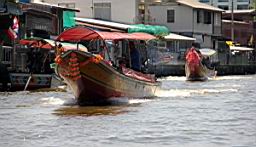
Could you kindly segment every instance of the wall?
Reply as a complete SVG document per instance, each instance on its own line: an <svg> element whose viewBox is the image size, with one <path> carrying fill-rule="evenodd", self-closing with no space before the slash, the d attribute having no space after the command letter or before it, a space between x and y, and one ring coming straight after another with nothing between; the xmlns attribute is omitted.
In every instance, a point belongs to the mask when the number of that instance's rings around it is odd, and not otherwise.
<svg viewBox="0 0 256 147"><path fill-rule="evenodd" d="M197 22L197 10L194 10L193 12L194 22L193 20L194 24L194 32L198 33L207 34L212 34L213 28L212 29L213 25L213 13L211 13L211 24L205 24L204 22L198 23ZM205 10L200 10L203 12L205 12ZM203 21L203 18L202 19Z"/></svg>
<svg viewBox="0 0 256 147"><path fill-rule="evenodd" d="M93 14L92 7L93 6L92 2L95 3L100 2L98 3L107 2L111 2L111 17L112 21L120 22L125 23L133 23L137 13L137 9L136 0L44 0L44 2L49 3L55 4L62 3L75 3L75 8L79 9L81 11L77 13L76 14L77 17L82 17L93 18Z"/></svg>
<svg viewBox="0 0 256 147"><path fill-rule="evenodd" d="M161 6L153 5L149 6L149 10L150 14L155 20L155 24L167 26L171 32L192 32L193 30L193 26L192 24L193 20L192 9L188 7L174 4L173 5L165 6ZM174 9L175 11L175 22L173 23L167 23L167 10L170 9Z"/></svg>

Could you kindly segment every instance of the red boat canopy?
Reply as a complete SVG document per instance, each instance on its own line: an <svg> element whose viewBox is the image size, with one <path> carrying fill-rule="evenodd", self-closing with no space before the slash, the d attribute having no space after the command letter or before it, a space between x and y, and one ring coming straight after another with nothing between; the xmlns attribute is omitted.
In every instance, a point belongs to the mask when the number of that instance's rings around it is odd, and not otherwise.
<svg viewBox="0 0 256 147"><path fill-rule="evenodd" d="M149 34L143 33L132 33L132 34L116 32L100 32L92 30L88 28L82 27L74 27L76 28L72 28L65 31L58 36L57 41L64 41L79 42L83 40L101 39L106 40L119 40L123 39L138 40L149 40L157 38Z"/></svg>

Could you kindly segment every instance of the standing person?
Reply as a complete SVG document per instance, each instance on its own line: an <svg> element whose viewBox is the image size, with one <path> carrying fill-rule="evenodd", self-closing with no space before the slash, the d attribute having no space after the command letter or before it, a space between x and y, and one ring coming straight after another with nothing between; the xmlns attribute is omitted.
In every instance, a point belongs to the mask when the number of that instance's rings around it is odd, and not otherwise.
<svg viewBox="0 0 256 147"><path fill-rule="evenodd" d="M186 55L186 58L185 58L187 62L192 63L199 64L199 63L201 60L200 54L202 53L199 54L197 50L195 48L193 44L192 43L192 47L189 49L188 50L185 55Z"/></svg>
<svg viewBox="0 0 256 147"><path fill-rule="evenodd" d="M141 66L140 63L140 55L139 50L135 48L134 42L130 42L129 44L130 50L131 63L131 67L133 70L140 71Z"/></svg>

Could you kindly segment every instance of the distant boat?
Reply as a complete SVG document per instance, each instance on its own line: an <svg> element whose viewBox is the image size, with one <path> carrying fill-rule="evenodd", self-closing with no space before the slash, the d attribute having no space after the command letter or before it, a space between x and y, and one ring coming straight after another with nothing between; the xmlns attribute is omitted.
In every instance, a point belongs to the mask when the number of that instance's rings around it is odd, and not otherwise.
<svg viewBox="0 0 256 147"><path fill-rule="evenodd" d="M192 49L191 49L187 52L186 57L185 69L186 79L189 81L205 81L210 77L212 77L216 75L214 68L212 69L208 68L207 65L210 62L208 56L215 54L215 51L210 49L204 49L200 50L200 52L201 56L194 48ZM202 60L206 60L208 63L202 63ZM204 58L206 59L201 59ZM206 57L203 57L204 56Z"/></svg>
<svg viewBox="0 0 256 147"><path fill-rule="evenodd" d="M155 96L156 89L159 87L160 83L156 81L154 75L144 74L141 72L136 71L128 67L125 67L120 64L117 64L116 60L123 60L120 58L110 59L111 53L109 47L108 49L105 43L103 48L105 49L98 52L94 49L88 47L88 52L83 51L79 50L72 50L63 52L56 60L57 65L56 67L56 71L64 80L71 88L79 105L86 105L104 103L111 98L115 97L119 98L126 97L131 97L135 98L144 97L151 97ZM98 39L105 42L107 40L143 40L154 39L155 37L151 35L143 33L136 33L132 34L112 32L99 32L83 27L75 27L77 28L72 28L62 33L57 39L57 41L68 41L79 42L85 41L89 42ZM104 55L102 55L102 51L106 52L105 54L110 56L104 58ZM130 55L123 53L123 55L127 55L128 58ZM127 58L124 60L128 60Z"/></svg>

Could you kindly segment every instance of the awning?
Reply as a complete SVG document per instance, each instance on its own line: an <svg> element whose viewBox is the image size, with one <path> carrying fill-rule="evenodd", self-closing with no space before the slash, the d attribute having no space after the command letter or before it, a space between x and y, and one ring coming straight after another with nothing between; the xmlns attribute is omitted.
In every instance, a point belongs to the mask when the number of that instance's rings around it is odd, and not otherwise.
<svg viewBox="0 0 256 147"><path fill-rule="evenodd" d="M167 39L165 40L178 40L191 41L195 41L196 39L197 38L193 38L189 37L176 34L172 33L171 33L163 38Z"/></svg>
<svg viewBox="0 0 256 147"><path fill-rule="evenodd" d="M239 51L252 51L255 49L246 47L234 46L230 46L230 50Z"/></svg>
<svg viewBox="0 0 256 147"><path fill-rule="evenodd" d="M107 40L121 40L125 39L134 40L149 40L157 38L149 34L143 33L135 33L127 34L129 33L111 32L101 32L97 31L84 27L75 27L70 29L69 29L60 34L57 38L57 41L72 42L78 42L86 40L100 39Z"/></svg>

